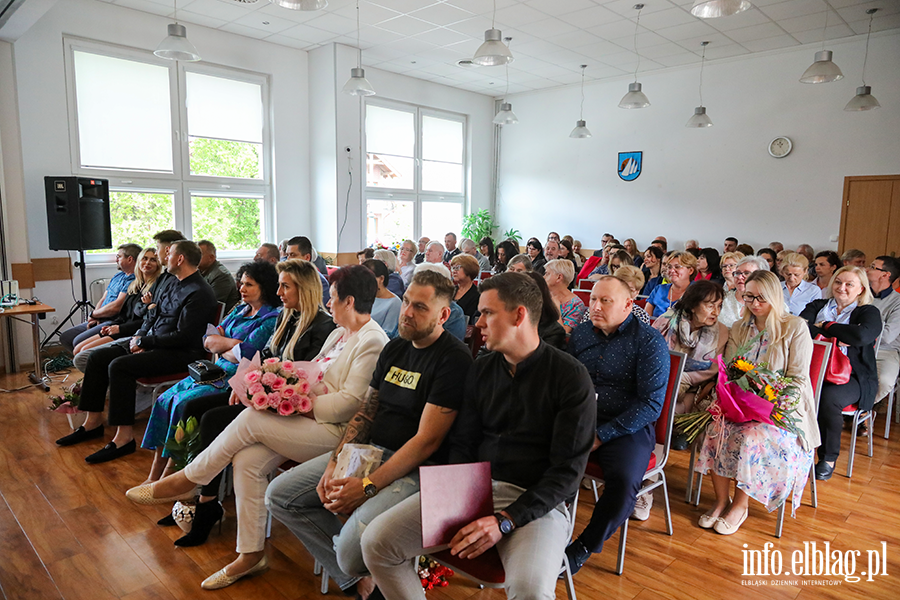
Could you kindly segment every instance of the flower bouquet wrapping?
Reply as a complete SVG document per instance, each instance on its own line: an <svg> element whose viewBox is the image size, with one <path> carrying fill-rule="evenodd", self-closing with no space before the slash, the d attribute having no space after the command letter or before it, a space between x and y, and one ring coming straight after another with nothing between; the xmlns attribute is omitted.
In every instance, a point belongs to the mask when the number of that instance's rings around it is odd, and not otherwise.
<svg viewBox="0 0 900 600"><path fill-rule="evenodd" d="M715 393L715 399L707 410L676 416L676 422L680 431L687 435L688 442L693 442L711 421L716 424L710 437L721 437L723 420L735 423L758 422L777 426L802 437L796 414L800 400L800 390L793 382L793 378L785 376L783 370L771 371L766 363L755 364L743 356L749 346L758 339L759 335L748 342L746 346L739 349L735 357L726 363L721 355L717 357L718 377Z"/></svg>
<svg viewBox="0 0 900 600"><path fill-rule="evenodd" d="M323 374L317 363L305 362L283 361L277 358L268 358L262 361L258 352L252 360L242 359L236 373L229 381L231 388L244 404L258 410L270 411L283 416L288 416L311 412L316 395L327 393L327 388L322 381Z"/></svg>
<svg viewBox="0 0 900 600"><path fill-rule="evenodd" d="M80 380L70 386L62 389L62 394L47 397L52 402L47 408L52 411L66 415L71 428L75 430L84 423L86 414L78 410L77 406L80 400L82 385L83 380Z"/></svg>

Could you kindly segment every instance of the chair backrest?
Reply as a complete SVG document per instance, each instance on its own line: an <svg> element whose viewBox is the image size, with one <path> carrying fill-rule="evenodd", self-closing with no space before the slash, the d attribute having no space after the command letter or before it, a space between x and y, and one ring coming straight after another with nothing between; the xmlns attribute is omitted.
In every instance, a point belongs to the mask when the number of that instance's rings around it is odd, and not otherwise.
<svg viewBox="0 0 900 600"><path fill-rule="evenodd" d="M810 381L812 386L814 403L818 413L819 400L822 386L831 352L832 344L827 342L817 340L813 340L813 350L810 368Z"/></svg>
<svg viewBox="0 0 900 600"><path fill-rule="evenodd" d="M656 443L663 446L663 452L657 461L656 468L661 469L665 466L670 448L672 430L674 426L675 408L679 386L683 372L686 359L686 354L670 350L670 368L662 411L655 425Z"/></svg>
<svg viewBox="0 0 900 600"><path fill-rule="evenodd" d="M110 280L103 278L100 279L97 279L91 282L89 286L90 290L90 301L95 306L99 306L100 300L105 292Z"/></svg>
<svg viewBox="0 0 900 600"><path fill-rule="evenodd" d="M590 306L590 298L591 290L578 290L573 290L573 293L580 299L581 299L585 306Z"/></svg>
<svg viewBox="0 0 900 600"><path fill-rule="evenodd" d="M214 327L220 325L223 318L224 318L225 306L225 302L217 302L218 306L215 319L213 323Z"/></svg>
<svg viewBox="0 0 900 600"><path fill-rule="evenodd" d="M481 270L479 279L482 281L486 280L492 276L492 272L490 271L482 271Z"/></svg>
<svg viewBox="0 0 900 600"><path fill-rule="evenodd" d="M874 351L876 355L877 355L880 349L880 345L883 334L885 328L885 324L883 321L881 331L879 335L876 339L874 346Z"/></svg>
<svg viewBox="0 0 900 600"><path fill-rule="evenodd" d="M591 290L596 282L594 280L586 279L581 279L579 282L578 289L583 290Z"/></svg>
<svg viewBox="0 0 900 600"><path fill-rule="evenodd" d="M482 329L476 325L471 325L472 332L468 342L473 358L476 358L484 342L484 339L482 333ZM468 332L468 326L467 328L467 334Z"/></svg>
<svg viewBox="0 0 900 600"><path fill-rule="evenodd" d="M638 298L634 300L634 304L640 307L641 308L645 308L647 303L647 299L645 298Z"/></svg>

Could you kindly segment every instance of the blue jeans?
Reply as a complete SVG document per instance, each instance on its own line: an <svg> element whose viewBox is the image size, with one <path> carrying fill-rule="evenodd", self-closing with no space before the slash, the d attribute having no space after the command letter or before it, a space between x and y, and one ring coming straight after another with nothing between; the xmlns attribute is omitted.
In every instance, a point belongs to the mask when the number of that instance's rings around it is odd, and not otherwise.
<svg viewBox="0 0 900 600"><path fill-rule="evenodd" d="M265 504L274 517L286 525L343 590L352 586L368 572L363 561L360 540L363 532L371 521L397 504L419 491L418 469L395 481L358 507L344 524L337 516L325 509L318 496L316 488L331 458L330 452L295 467L274 479L266 491ZM384 450L383 461L387 461L394 451Z"/></svg>

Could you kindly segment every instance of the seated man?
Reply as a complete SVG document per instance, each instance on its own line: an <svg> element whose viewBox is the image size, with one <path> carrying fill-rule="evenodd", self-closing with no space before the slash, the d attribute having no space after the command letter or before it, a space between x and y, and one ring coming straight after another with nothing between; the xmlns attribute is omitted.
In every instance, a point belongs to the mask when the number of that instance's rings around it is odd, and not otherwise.
<svg viewBox="0 0 900 600"><path fill-rule="evenodd" d="M463 238L460 242L459 246L462 252L474 256L479 263L480 271L485 272L486 270L488 273L491 269L491 265L489 259L481 254L478 250L474 241L468 238Z"/></svg>
<svg viewBox="0 0 900 600"><path fill-rule="evenodd" d="M431 240L428 237L424 236L419 239L417 244L418 246L418 251L414 258L414 263L418 264L422 263L425 259L425 254L427 246Z"/></svg>
<svg viewBox="0 0 900 600"><path fill-rule="evenodd" d="M110 399L108 419L111 425L117 427L116 435L109 444L85 459L89 463L105 462L134 452L136 448L133 435L136 388L136 380L141 377L181 373L186 371L189 363L204 357L203 338L207 325L214 321L218 307L212 289L197 271L202 252L194 242L183 240L172 244L168 256L168 270L172 281L155 299L155 308L149 311L141 328L135 336L95 350L88 359L78 408L88 413L84 425L55 442L62 447L103 436L102 414L108 390Z"/></svg>
<svg viewBox="0 0 900 600"><path fill-rule="evenodd" d="M444 246L438 241L432 241L427 244L426 251L424 257L424 262L434 264L442 264L445 262L443 258L445 254Z"/></svg>
<svg viewBox="0 0 900 600"><path fill-rule="evenodd" d="M463 310L455 301L451 300L450 305L451 312L449 317L443 325L443 329L458 339L464 342L465 338L468 320ZM445 277L453 286L452 276L448 268L442 264L425 262L416 267L416 273L423 271L433 271Z"/></svg>
<svg viewBox="0 0 900 600"><path fill-rule="evenodd" d="M579 325L573 332L568 345L569 352L586 366L591 375L597 396L596 438L591 459L603 467L604 481L603 494L595 505L590 523L579 536L566 550L573 573L582 567L592 553L600 553L604 543L624 522L635 508L635 501L655 443L654 423L660 416L667 385L670 363L668 348L661 333L633 316L630 289L625 281L606 275L593 286L590 298L590 322Z"/></svg>
<svg viewBox="0 0 900 600"><path fill-rule="evenodd" d="M450 437L451 463L491 462L495 515L482 518L462 527L449 544L452 554L473 559L495 545L506 573L505 586L508 598L553 598L568 536L568 510L565 503L576 494L592 443L596 406L588 372L578 361L539 340L538 329L543 297L535 281L523 274L504 273L488 279L480 285L479 320L490 353L477 359L468 375L462 408ZM391 600L422 599L423 590L411 559L423 553L419 494L415 494L375 519L361 535L364 561L383 595Z"/></svg>
<svg viewBox="0 0 900 600"><path fill-rule="evenodd" d="M440 274L427 270L416 273L403 298L398 337L387 344L379 357L365 404L352 420L335 451L307 462L274 479L266 492L266 505L275 517L288 526L346 594L360 593L367 596L373 585L370 579L360 580L366 573L360 546L360 533L376 517L418 491L418 466L429 459L440 462L446 461L446 453L438 451L455 418L462 400L463 387L472 359L469 348L442 329L450 313L449 305L454 291L452 284ZM384 449L383 462L368 477L331 479L337 458L345 443L372 444ZM335 513L350 515L345 526Z"/></svg>
<svg viewBox="0 0 900 600"><path fill-rule="evenodd" d="M873 297L873 303L880 311L884 327L881 336L879 350L876 357L878 380L878 390L875 397L877 402L885 398L896 383L900 366L900 294L893 287L900 274L900 261L896 258L888 256L878 256L867 269L868 280Z"/></svg>
<svg viewBox="0 0 900 600"><path fill-rule="evenodd" d="M848 249L841 255L841 259L844 266L855 266L865 268L866 266L866 254L858 249Z"/></svg>
<svg viewBox="0 0 900 600"><path fill-rule="evenodd" d="M461 249L457 245L457 238L456 234L452 232L448 232L445 236L444 243L446 250L443 254L443 263L449 263L452 258L461 253Z"/></svg>
<svg viewBox="0 0 900 600"><path fill-rule="evenodd" d="M310 240L304 236L295 236L287 241L286 252L286 259L299 259L311 261L313 248ZM327 306L330 299L330 285L326 277L319 272L319 275L323 290L322 306Z"/></svg>
<svg viewBox="0 0 900 600"><path fill-rule="evenodd" d="M200 273L212 288L217 301L224 304L224 315L229 314L233 307L239 302L241 297L234 277L226 267L217 261L216 248L214 244L207 240L201 240L197 243L201 250L202 256L198 269Z"/></svg>
<svg viewBox="0 0 900 600"><path fill-rule="evenodd" d="M277 245L270 243L263 243L255 253L254 260L260 260L269 262L272 264L277 264L280 260L280 251Z"/></svg>
<svg viewBox="0 0 900 600"><path fill-rule="evenodd" d="M74 353L74 348L83 341L100 333L101 328L118 315L124 304L128 287L135 278L134 273L138 254L143 250L138 244L124 244L118 247L115 259L118 272L110 280L97 308L93 310L87 322L72 327L60 333L59 338L61 345L69 351Z"/></svg>

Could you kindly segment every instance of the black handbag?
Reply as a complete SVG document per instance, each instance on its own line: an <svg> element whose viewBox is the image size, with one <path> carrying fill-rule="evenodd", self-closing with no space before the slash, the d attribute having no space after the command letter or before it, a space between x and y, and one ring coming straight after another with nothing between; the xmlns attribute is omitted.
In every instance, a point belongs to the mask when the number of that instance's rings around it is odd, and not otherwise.
<svg viewBox="0 0 900 600"><path fill-rule="evenodd" d="M209 384L223 380L227 375L224 369L214 362L207 360L198 360L188 365L188 371L190 376L196 383Z"/></svg>

